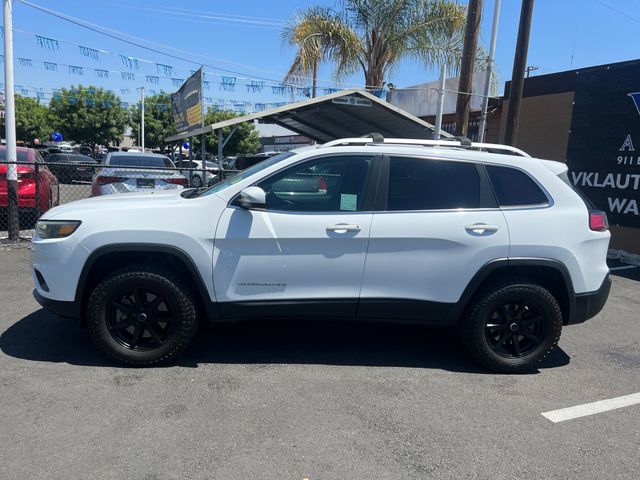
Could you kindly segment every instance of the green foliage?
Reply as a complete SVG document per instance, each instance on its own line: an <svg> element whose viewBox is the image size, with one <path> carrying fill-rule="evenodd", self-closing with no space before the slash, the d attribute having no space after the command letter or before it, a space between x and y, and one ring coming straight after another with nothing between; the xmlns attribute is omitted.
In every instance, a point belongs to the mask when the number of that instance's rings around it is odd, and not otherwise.
<svg viewBox="0 0 640 480"><path fill-rule="evenodd" d="M171 95L162 91L160 94L145 97L145 148L164 149L165 145L164 139L177 133L173 122L171 108ZM140 107L137 105L131 109L129 119L129 124L132 130L132 137L137 141L139 137L140 127Z"/></svg>
<svg viewBox="0 0 640 480"><path fill-rule="evenodd" d="M48 119L48 107L40 103L36 99L15 95L16 121L16 139L31 144L36 137L42 141L46 141L53 132Z"/></svg>
<svg viewBox="0 0 640 480"><path fill-rule="evenodd" d="M50 113L50 121L54 129L61 132L65 140L93 145L98 144L106 145L119 142L124 134L128 119L128 114L121 106L119 97L112 93L101 88L92 86L84 87L80 84L78 87L72 86L68 89L62 88L59 96L54 96L49 105Z"/></svg>
<svg viewBox="0 0 640 480"><path fill-rule="evenodd" d="M430 67L445 63L457 69L461 57L466 11L465 7L452 0L342 0L340 10L328 8L310 7L294 16L285 27L282 33L283 44L294 46L298 50L285 79L297 83L309 75L315 62L324 60L333 62L335 66L335 76L339 79L361 70L364 74L367 90L384 87L386 75L403 59L412 59Z"/></svg>
<svg viewBox="0 0 640 480"><path fill-rule="evenodd" d="M260 145L258 132L253 122L245 122L237 125L234 133L223 149L223 156L233 156L243 153L255 153L260 149ZM219 111L209 108L205 116L205 125L208 125L241 116L233 112L223 111ZM217 134L210 133L206 135L206 150L208 154L217 155ZM191 142L194 152L200 152L200 138L193 137ZM222 129L224 138L230 133L233 127L226 127Z"/></svg>

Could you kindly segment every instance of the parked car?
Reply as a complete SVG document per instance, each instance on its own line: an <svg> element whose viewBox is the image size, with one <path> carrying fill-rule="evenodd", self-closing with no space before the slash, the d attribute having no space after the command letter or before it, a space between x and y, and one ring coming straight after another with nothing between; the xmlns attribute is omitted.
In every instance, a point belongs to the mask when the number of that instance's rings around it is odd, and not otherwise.
<svg viewBox="0 0 640 480"><path fill-rule="evenodd" d="M58 179L60 183L72 183L75 181L91 181L96 169L98 162L92 158L84 155L72 154L52 154L47 157L45 161L50 170Z"/></svg>
<svg viewBox="0 0 640 480"><path fill-rule="evenodd" d="M59 143L58 146L59 150L64 153L73 153L73 147L71 144L67 143Z"/></svg>
<svg viewBox="0 0 640 480"><path fill-rule="evenodd" d="M94 157L94 153L91 147L87 146L80 146L78 150L78 154L87 156L92 158Z"/></svg>
<svg viewBox="0 0 640 480"><path fill-rule="evenodd" d="M152 365L173 359L189 345L200 321L289 318L301 322L312 318L412 322L457 326L469 353L484 366L503 373L532 370L557 347L563 326L583 322L599 313L608 298L610 283L606 258L610 237L605 213L597 210L571 186L564 163L535 159L513 147L457 141L386 139L376 137L341 140L294 150L270 158L211 188L84 200L55 208L43 216L33 237L32 266L36 299L44 306L65 316L82 317L94 342L109 357L130 365Z"/></svg>
<svg viewBox="0 0 640 480"><path fill-rule="evenodd" d="M18 207L21 224L32 227L40 215L59 204L59 187L57 179L42 162L42 158L37 150L31 148L17 147L18 199ZM0 163L0 215L3 219L7 218L8 197L7 192L7 165ZM6 161L6 146L0 146L0 162ZM37 177L36 174L36 162L37 164Z"/></svg>
<svg viewBox="0 0 640 480"><path fill-rule="evenodd" d="M202 187L204 184L209 185L217 180L217 176L219 171L218 165L214 162L206 161L205 168L205 182L202 181L203 174L202 173L203 168L201 160L196 160L182 159L177 162L176 166L181 169L181 173L189 180L190 185L197 188Z"/></svg>
<svg viewBox="0 0 640 480"><path fill-rule="evenodd" d="M92 182L92 196L96 196L139 191L181 189L187 185L187 180L175 167L169 158L163 155L145 153L109 152L105 158L100 169L94 176Z"/></svg>

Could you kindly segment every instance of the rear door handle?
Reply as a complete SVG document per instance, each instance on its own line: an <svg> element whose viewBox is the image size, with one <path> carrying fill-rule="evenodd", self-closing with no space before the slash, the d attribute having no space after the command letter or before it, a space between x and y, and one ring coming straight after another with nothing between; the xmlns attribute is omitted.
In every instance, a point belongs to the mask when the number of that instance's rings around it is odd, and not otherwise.
<svg viewBox="0 0 640 480"><path fill-rule="evenodd" d="M475 234L479 235L487 233L496 233L499 229L499 225L490 225L481 223L477 223L472 225L468 225L464 227L467 232L471 234Z"/></svg>
<svg viewBox="0 0 640 480"><path fill-rule="evenodd" d="M362 227L359 225L345 224L337 224L330 226L326 227L326 230L330 232L341 233L352 232L356 232L361 231Z"/></svg>

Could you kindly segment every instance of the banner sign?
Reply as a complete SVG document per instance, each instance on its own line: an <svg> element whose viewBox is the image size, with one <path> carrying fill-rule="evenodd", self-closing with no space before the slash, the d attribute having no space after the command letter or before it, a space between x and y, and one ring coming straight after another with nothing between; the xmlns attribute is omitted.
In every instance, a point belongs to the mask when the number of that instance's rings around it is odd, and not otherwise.
<svg viewBox="0 0 640 480"><path fill-rule="evenodd" d="M190 77L186 80L177 92L171 95L172 101L172 112L175 125L178 132L183 133L202 127L202 72L200 68Z"/></svg>
<svg viewBox="0 0 640 480"><path fill-rule="evenodd" d="M598 207L606 212L611 224L640 228L640 61L585 70L578 72L569 140L567 151L567 161L571 182Z"/></svg>

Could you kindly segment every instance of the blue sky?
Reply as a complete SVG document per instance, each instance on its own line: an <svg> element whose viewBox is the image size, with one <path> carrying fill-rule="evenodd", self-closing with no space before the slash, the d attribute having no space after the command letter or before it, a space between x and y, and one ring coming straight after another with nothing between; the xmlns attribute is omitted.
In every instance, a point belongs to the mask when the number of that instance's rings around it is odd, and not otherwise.
<svg viewBox="0 0 640 480"><path fill-rule="evenodd" d="M256 77L277 81L281 79L294 54L293 49L281 47L281 26L297 10L312 4L335 6L337 0L261 0L181 0L28 0L33 3L92 23L104 28L122 32L147 40L146 45L191 61L181 60L139 48L82 28L17 2L14 8L15 56L32 61L21 64L16 60L15 83L34 95L37 88L50 98L53 89L72 84L96 85L115 90L124 101L133 102L137 97L137 88L144 86L147 91L175 91L171 78L147 79L147 75L161 77L167 73L159 64L173 67L169 77L184 78L201 62L208 64L210 84L204 95L211 102L225 101L229 104L246 102L255 103L285 102L290 98L273 92L269 80L261 91L248 91L246 84ZM638 0L536 0L531 34L528 64L540 67L534 74L542 74L618 61L640 58L636 40L640 16ZM502 90L504 81L510 79L519 17L520 0L502 0L496 59ZM393 71L388 80L400 88L437 79L436 71L412 62L404 62ZM485 0L480 41L487 46L490 37L494 0ZM320 86L334 87L331 65L323 65L319 71ZM359 86L365 82L360 74L344 80L345 86ZM80 54L79 45L100 50L97 58ZM222 75L237 79L233 90L221 87ZM58 40L58 46L46 42L39 46L36 35ZM69 73L68 65L83 66L82 75ZM45 69L43 61L57 64L57 72ZM131 61L122 60L119 55L138 59L138 70ZM122 80L122 72L134 73L133 80ZM108 70L108 78L99 77L95 70ZM234 71L225 73L212 67Z"/></svg>

